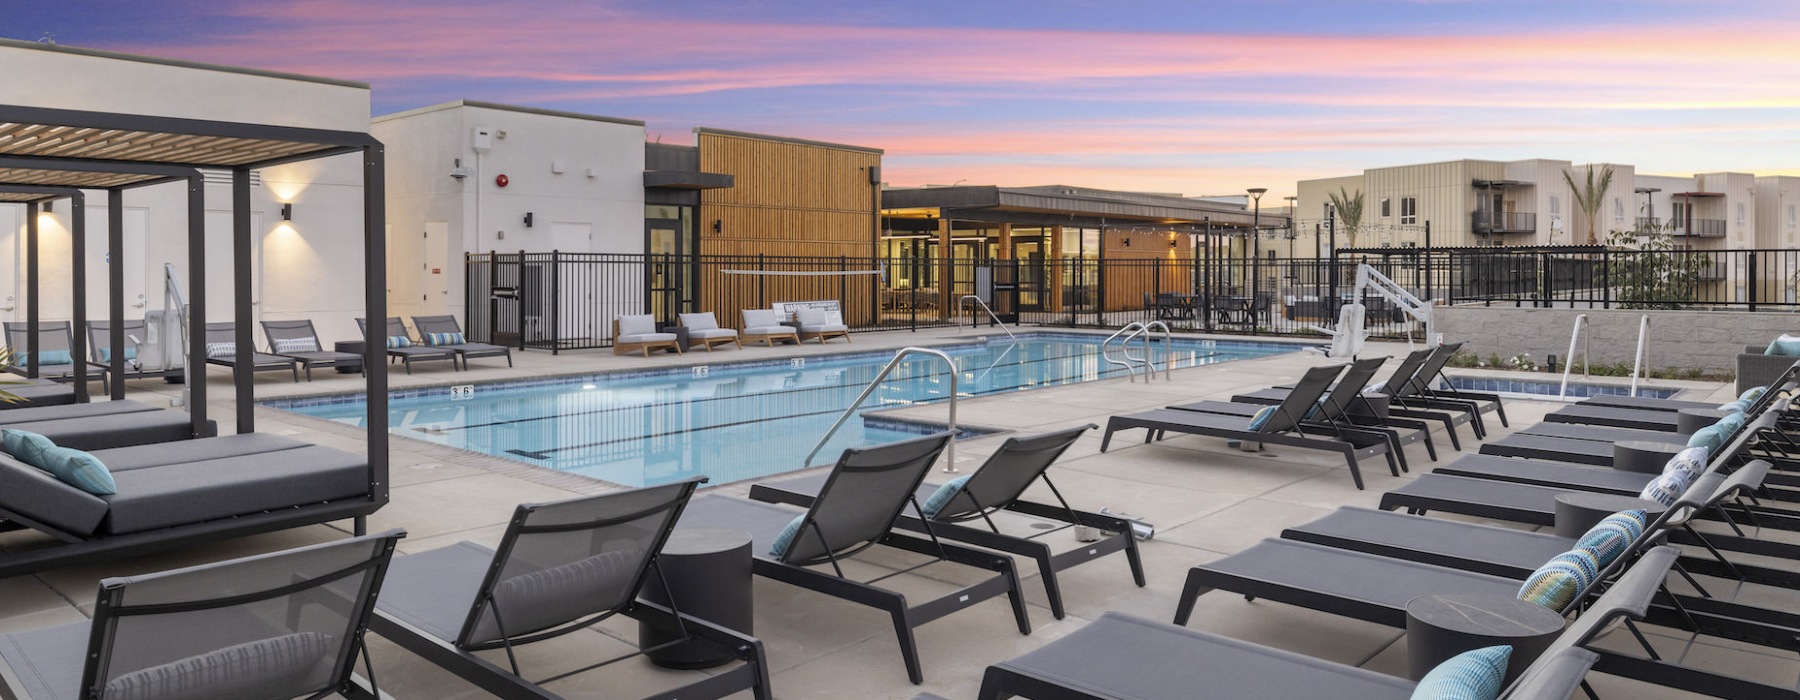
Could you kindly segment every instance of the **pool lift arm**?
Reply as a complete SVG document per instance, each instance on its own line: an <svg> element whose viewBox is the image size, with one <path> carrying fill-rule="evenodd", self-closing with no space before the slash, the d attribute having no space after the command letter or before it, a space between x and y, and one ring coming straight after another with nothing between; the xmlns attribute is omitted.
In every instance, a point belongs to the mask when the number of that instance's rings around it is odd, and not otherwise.
<svg viewBox="0 0 1800 700"><path fill-rule="evenodd" d="M1379 272L1372 266L1365 263L1358 266L1351 304L1345 308L1353 307L1353 314L1341 312L1337 330L1309 324L1311 329L1333 337L1332 352L1328 353L1331 357L1347 357L1356 354L1370 333L1362 329L1363 310L1361 302L1366 294L1372 293L1390 301L1409 316L1421 322L1424 328L1424 337L1427 344L1441 341L1435 331L1432 302L1420 299L1395 281ZM1408 339L1410 348L1411 340L1409 332Z"/></svg>

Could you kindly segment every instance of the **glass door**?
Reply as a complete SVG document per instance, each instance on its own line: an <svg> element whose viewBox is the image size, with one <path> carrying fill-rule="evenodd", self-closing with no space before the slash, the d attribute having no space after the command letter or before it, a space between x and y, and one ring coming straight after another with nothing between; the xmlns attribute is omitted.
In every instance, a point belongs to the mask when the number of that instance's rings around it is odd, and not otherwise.
<svg viewBox="0 0 1800 700"><path fill-rule="evenodd" d="M681 264L682 250L681 221L677 219L646 219L646 269L649 312L661 323L674 323L678 314L686 309L682 297L685 287L685 266Z"/></svg>
<svg viewBox="0 0 1800 700"><path fill-rule="evenodd" d="M1024 311L1042 311L1046 280L1044 265L1044 246L1041 239L1022 240L1014 237L1013 246L1013 258L1018 262L1017 275L1019 310Z"/></svg>

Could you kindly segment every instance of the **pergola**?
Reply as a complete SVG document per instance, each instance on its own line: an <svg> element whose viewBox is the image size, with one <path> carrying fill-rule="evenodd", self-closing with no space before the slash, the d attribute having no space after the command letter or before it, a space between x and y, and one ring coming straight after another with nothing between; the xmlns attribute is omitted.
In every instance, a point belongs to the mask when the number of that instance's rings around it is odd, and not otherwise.
<svg viewBox="0 0 1800 700"><path fill-rule="evenodd" d="M32 290L26 307L28 376L36 376L41 278L38 273L38 208L57 199L71 199L73 313L71 351L77 400L86 400L86 302L84 189L105 191L108 204L108 302L111 398L123 399L125 372L123 218L125 190L183 182L187 189L189 314L187 365L191 377L188 408L196 438L208 432L205 334L199 331L207 317L204 186L202 169L230 171L232 178L234 320L237 348L252 348L251 172L262 168L346 154L361 154L363 170L365 317L378 321L386 316L384 212L384 157L382 144L366 133L133 114L0 105L0 201L26 204L26 286ZM364 355L367 404L367 442L374 506L387 502L388 442L385 348L381 342L367 342ZM239 362L234 367L237 433L254 433L253 362Z"/></svg>

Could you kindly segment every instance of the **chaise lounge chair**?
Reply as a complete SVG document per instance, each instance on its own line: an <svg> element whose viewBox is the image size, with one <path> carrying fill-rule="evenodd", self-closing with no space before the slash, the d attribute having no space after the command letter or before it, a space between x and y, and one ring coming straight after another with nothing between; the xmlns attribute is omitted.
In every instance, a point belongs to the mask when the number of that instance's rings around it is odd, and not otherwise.
<svg viewBox="0 0 1800 700"><path fill-rule="evenodd" d="M311 370L315 367L351 367L362 368L363 358L358 354L324 349L311 321L307 319L294 320L262 321L262 326L272 354L294 360L305 370L307 380L312 381Z"/></svg>
<svg viewBox="0 0 1800 700"><path fill-rule="evenodd" d="M761 341L771 347L778 341L785 343L799 343L798 328L783 324L780 312L770 309L744 309L742 313L744 329L742 335L743 340L752 343Z"/></svg>
<svg viewBox="0 0 1800 700"><path fill-rule="evenodd" d="M1461 444L1455 428L1456 424L1470 422L1469 414L1465 411L1448 412L1395 405L1390 401L1382 422L1397 427L1422 428L1427 420L1441 422L1454 450L1461 451ZM1388 379L1376 392L1389 396L1395 387L1404 386L1433 351L1427 348L1407 354L1399 363ZM1279 404L1293 387L1288 385L1269 388L1231 396L1232 402L1266 404ZM1377 415L1381 413L1365 397L1359 397L1362 413Z"/></svg>
<svg viewBox="0 0 1800 700"><path fill-rule="evenodd" d="M914 494L952 435L944 432L872 447L845 450L810 507L802 510L780 505L720 496L696 498L681 518L681 527L725 527L751 532L754 574L882 610L890 615L909 679L916 685L924 680L912 629L1003 594L1009 599L1020 634L1030 634L1029 619L1011 558L969 548L934 537L921 538L894 531L896 517L910 504L921 522L925 520ZM920 600L879 585L886 579L946 562L985 570L993 574L929 600ZM912 565L865 581L845 575L853 557L878 545L931 558L923 564Z"/></svg>
<svg viewBox="0 0 1800 700"><path fill-rule="evenodd" d="M1320 401L1317 408L1303 417L1301 426L1304 433L1341 437L1356 442L1365 442L1369 439L1381 439L1387 441L1390 452L1396 455L1403 473L1410 470L1402 445L1422 442L1433 462L1438 458L1427 424L1399 418L1407 424L1405 433L1386 424L1371 412L1365 421L1358 421L1350 409L1362 401L1364 387L1388 357L1356 359ZM1246 417L1252 417L1269 404L1260 402L1240 402L1234 401L1204 401L1168 406L1172 409Z"/></svg>
<svg viewBox="0 0 1800 700"><path fill-rule="evenodd" d="M1460 349L1463 343L1440 345L1433 349L1412 377L1397 387L1391 383L1383 390L1389 393L1393 402L1406 407L1468 412L1470 423L1478 438L1484 439L1487 431L1481 413L1495 412L1503 426L1510 426L1498 395L1436 387L1450 358Z"/></svg>
<svg viewBox="0 0 1800 700"><path fill-rule="evenodd" d="M735 344L741 350L742 346L737 330L720 327L713 312L685 313L677 315L681 326L688 331L690 347L697 344L703 346L710 353L715 345Z"/></svg>
<svg viewBox="0 0 1800 700"><path fill-rule="evenodd" d="M1136 586L1146 585L1136 540L1132 537L1130 523L1122 518L1072 509L1050 478L1046 470L1093 424L1053 432L1008 438L976 471L961 479L961 485L947 495L933 498L944 487L926 482L914 494L925 503L939 502L943 505L929 515L930 525L904 512L895 524L900 528L1030 558L1036 562L1054 618L1063 619L1065 609L1057 572L1114 552L1124 551ZM752 485L750 499L808 507L813 502L830 475L818 475ZM1081 526L1108 533L1057 554L1043 537ZM1029 534L1008 534L994 520L1003 510L1032 520ZM1025 490L1040 479L1058 500L1054 505L1023 500Z"/></svg>
<svg viewBox="0 0 1800 700"><path fill-rule="evenodd" d="M235 369L244 353L237 346L235 323L229 322L205 323L206 363ZM291 357L262 353L253 347L248 350L252 372L277 371L288 370L296 383L300 380L299 361Z"/></svg>
<svg viewBox="0 0 1800 700"><path fill-rule="evenodd" d="M40 321L37 336L37 377L62 382L72 381L74 364L71 323L67 321ZM6 371L29 377L30 354L28 324L20 322L6 322L2 325L6 336L6 344L11 353L11 364ZM107 366L83 359L87 366L89 379L105 382Z"/></svg>
<svg viewBox="0 0 1800 700"><path fill-rule="evenodd" d="M672 350L678 354L682 353L678 343L678 335L672 332L657 332L653 315L642 314L638 315L623 315L614 319L612 327L613 337L613 354L617 355L640 351L644 357L649 357L650 350Z"/></svg>
<svg viewBox="0 0 1800 700"><path fill-rule="evenodd" d="M453 351L461 361L462 368L467 370L469 358L504 357L510 367L514 366L510 347L492 344L467 341L459 323L453 315L436 316L412 316L414 326L426 346Z"/></svg>
<svg viewBox="0 0 1800 700"><path fill-rule="evenodd" d="M27 700L226 698L238 700L336 696L359 700L375 700L380 694L372 680L354 677L359 654L368 663L362 634L396 542L405 532L397 531L159 573L101 580L92 620L0 636L0 674L6 697Z"/></svg>
<svg viewBox="0 0 1800 700"><path fill-rule="evenodd" d="M978 699L993 700L1019 696L1042 700L1400 700L1417 697L1413 681L1260 645L1110 612L1090 624L1036 650L987 668ZM1576 690L1599 655L1583 647L1619 618L1643 619L1675 553L1666 549L1650 552L1553 641L1500 697L1510 700L1567 700Z"/></svg>
<svg viewBox="0 0 1800 700"><path fill-rule="evenodd" d="M205 435L196 435L190 415L186 412L159 408L132 400L114 400L90 403L24 408L0 412L0 429L20 429L45 435L61 445L83 450L92 450L188 440L216 434L216 423L209 421L203 428Z"/></svg>
<svg viewBox="0 0 1800 700"><path fill-rule="evenodd" d="M400 317L387 317L382 331L384 336L376 338L369 338L367 318L357 318L359 330L367 342L377 342L385 344L390 363L395 360L401 360L407 374L411 374L411 364L415 361L432 361L447 360L452 362L454 370L458 367L456 357L451 351L440 348L424 346L413 341Z"/></svg>
<svg viewBox="0 0 1800 700"><path fill-rule="evenodd" d="M497 549L466 541L398 559L389 573L389 592L380 599L371 630L499 698L560 698L545 687L552 681L643 654L644 650L534 682L526 679L514 648L585 629L617 614L678 634L679 642L700 640L727 650L743 664L680 689L651 695L657 698L720 698L749 688L758 700L770 699L769 672L757 639L637 598L657 565L658 556L701 478L669 484L548 503L519 505ZM504 648L508 667L498 666L474 652Z"/></svg>
<svg viewBox="0 0 1800 700"><path fill-rule="evenodd" d="M1100 449L1105 452L1114 433L1121 430L1141 428L1146 430L1145 443L1150 442L1168 432L1200 435L1250 443L1264 443L1337 452L1344 457L1356 487L1360 490L1365 487L1357 460L1374 455L1385 455L1392 475L1399 476L1398 462L1384 439L1361 445L1333 437L1308 436L1300 431L1301 418L1314 408L1334 378L1344 370L1345 365L1328 365L1309 369L1284 400L1259 424L1256 419L1171 409L1162 409L1110 417Z"/></svg>

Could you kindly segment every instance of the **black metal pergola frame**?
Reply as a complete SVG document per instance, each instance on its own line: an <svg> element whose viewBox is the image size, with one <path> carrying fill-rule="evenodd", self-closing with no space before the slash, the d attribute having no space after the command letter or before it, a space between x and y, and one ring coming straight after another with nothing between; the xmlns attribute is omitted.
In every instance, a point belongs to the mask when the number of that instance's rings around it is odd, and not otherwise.
<svg viewBox="0 0 1800 700"><path fill-rule="evenodd" d="M35 350L41 281L37 273L37 208L44 202L66 198L72 200L73 310L71 349L78 397L86 394L86 303L84 190L107 191L109 220L110 395L124 397L123 196L126 189L181 182L187 185L189 323L204 324L206 317L205 210L203 169L229 171L232 175L234 321L237 347L254 348L251 310L251 172L258 169L339 155L359 154L362 162L365 317L386 318L385 259L385 156L382 144L368 133L136 114L0 105L0 202L21 202L27 207L28 352ZM304 508L193 526L186 534L161 537L127 537L106 547L92 541L57 561L96 560L126 546L145 549L273 530L324 519L318 516L355 517L360 535L364 517L389 501L387 378L384 345L370 342L364 352L370 499L349 504L328 504L317 513ZM196 438L208 434L205 335L189 328L186 360L191 376L188 407ZM237 433L254 433L253 363L237 363L233 372ZM30 352L27 373L35 376L37 352Z"/></svg>

